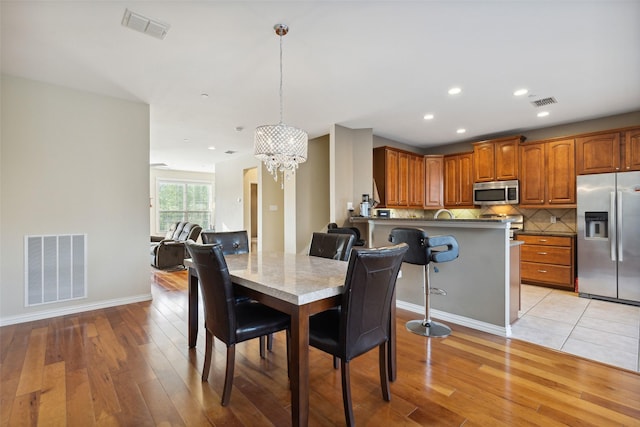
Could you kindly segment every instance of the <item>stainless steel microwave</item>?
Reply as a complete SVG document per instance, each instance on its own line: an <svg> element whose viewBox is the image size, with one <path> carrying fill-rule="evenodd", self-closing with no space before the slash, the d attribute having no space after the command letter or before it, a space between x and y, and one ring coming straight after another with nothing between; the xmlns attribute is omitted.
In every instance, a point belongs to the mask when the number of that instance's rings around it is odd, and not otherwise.
<svg viewBox="0 0 640 427"><path fill-rule="evenodd" d="M475 183L473 189L473 202L477 205L502 205L519 204L519 180L510 180L508 181L499 181Z"/></svg>

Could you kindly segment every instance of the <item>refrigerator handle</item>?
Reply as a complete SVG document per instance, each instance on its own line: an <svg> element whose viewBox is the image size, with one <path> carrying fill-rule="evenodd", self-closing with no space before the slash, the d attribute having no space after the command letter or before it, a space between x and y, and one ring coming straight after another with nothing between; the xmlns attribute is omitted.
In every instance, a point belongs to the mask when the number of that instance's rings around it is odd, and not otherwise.
<svg viewBox="0 0 640 427"><path fill-rule="evenodd" d="M610 209L609 213L610 217L608 222L609 226L609 232L610 252L611 260L616 262L616 248L615 244L616 240L616 229L615 222L611 216L616 212L616 193L611 191L610 196Z"/></svg>
<svg viewBox="0 0 640 427"><path fill-rule="evenodd" d="M622 234L623 226L622 221L623 217L622 212L622 191L617 191L617 201L616 218L618 234L617 233L618 253L618 261L621 262L623 261L623 246L622 241L623 235Z"/></svg>

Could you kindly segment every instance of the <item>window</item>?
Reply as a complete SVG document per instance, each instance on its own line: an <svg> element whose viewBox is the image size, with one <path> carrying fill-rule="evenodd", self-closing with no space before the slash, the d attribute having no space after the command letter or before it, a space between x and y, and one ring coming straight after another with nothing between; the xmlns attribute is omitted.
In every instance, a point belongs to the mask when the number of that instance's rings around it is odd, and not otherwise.
<svg viewBox="0 0 640 427"><path fill-rule="evenodd" d="M205 230L211 228L212 208L212 187L211 183L182 181L158 180L157 189L157 227L159 233L166 233L175 222L183 221L187 221L198 224Z"/></svg>

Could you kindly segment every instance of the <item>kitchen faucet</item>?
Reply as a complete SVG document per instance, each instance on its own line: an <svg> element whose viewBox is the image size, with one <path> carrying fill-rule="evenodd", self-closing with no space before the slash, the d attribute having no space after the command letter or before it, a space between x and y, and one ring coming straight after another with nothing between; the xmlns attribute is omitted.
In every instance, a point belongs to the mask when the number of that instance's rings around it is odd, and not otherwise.
<svg viewBox="0 0 640 427"><path fill-rule="evenodd" d="M444 212L449 214L450 219L454 219L455 217L453 213L450 210L446 209L440 209L436 211L433 218L436 219L437 219L440 214Z"/></svg>

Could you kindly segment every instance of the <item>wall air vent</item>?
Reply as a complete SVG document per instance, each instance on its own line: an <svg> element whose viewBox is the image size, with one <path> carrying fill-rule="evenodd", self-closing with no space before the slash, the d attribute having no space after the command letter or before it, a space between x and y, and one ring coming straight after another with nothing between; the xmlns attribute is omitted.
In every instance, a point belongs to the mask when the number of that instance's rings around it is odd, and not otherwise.
<svg viewBox="0 0 640 427"><path fill-rule="evenodd" d="M531 103L535 108L540 107L548 105L557 103L557 100L553 97L546 97L548 98L538 99L540 100L531 101Z"/></svg>
<svg viewBox="0 0 640 427"><path fill-rule="evenodd" d="M140 14L133 12L126 8L124 14L121 24L126 27L143 33L158 39L164 39L170 27L169 24L163 23L159 21L148 18Z"/></svg>

